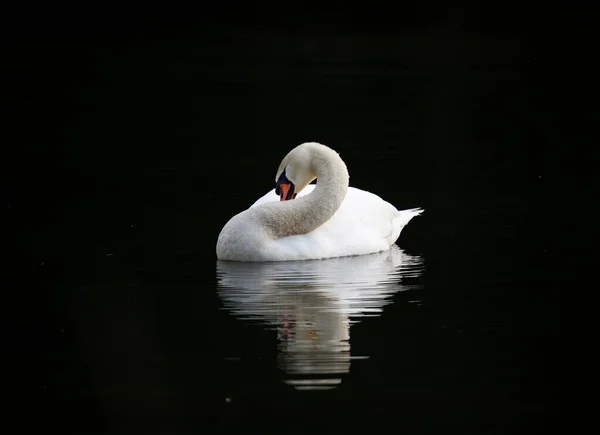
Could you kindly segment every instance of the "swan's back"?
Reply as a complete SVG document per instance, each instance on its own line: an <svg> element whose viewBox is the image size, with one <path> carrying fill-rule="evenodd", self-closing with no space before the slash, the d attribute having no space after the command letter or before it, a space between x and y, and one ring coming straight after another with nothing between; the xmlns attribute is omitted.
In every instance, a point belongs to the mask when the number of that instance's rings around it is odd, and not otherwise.
<svg viewBox="0 0 600 435"><path fill-rule="evenodd" d="M397 239L405 225L414 217L421 213L422 209L414 209L399 211L392 205L374 194L360 189L349 187L345 198L341 205L332 218L310 233L284 237L270 242L268 250L272 260L296 260L337 257L352 255L360 255L388 250ZM271 191L254 203L251 207L256 207L268 202L279 201L279 197ZM312 184L301 191L298 196L303 196L311 193L316 185Z"/></svg>

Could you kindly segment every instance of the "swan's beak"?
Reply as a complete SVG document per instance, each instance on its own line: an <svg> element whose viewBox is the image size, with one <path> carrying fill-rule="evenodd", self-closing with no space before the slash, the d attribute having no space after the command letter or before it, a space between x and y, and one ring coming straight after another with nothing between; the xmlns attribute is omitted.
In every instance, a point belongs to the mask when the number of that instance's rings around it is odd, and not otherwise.
<svg viewBox="0 0 600 435"><path fill-rule="evenodd" d="M276 194L280 196L280 201L284 201L292 199L295 199L296 195L295 190L295 185L287 177L285 169L277 181L275 190Z"/></svg>
<svg viewBox="0 0 600 435"><path fill-rule="evenodd" d="M292 199L295 199L296 195L294 192L295 189L293 184L291 183L279 183L281 184L277 184L276 191L276 195L277 193L280 197L280 201L284 201Z"/></svg>

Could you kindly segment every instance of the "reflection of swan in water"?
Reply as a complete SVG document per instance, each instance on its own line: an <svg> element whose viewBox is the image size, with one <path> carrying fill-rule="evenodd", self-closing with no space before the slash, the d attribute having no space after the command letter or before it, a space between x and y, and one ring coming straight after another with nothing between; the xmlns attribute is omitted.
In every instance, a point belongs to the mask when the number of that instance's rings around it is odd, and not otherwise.
<svg viewBox="0 0 600 435"><path fill-rule="evenodd" d="M280 367L295 379L287 381L299 389L332 388L341 381L341 374L349 372L350 364L350 325L363 317L379 315L385 305L391 302L391 296L397 292L413 288L402 284L402 277L417 277L422 271L422 258L408 255L394 245L389 251L360 256L336 258L325 260L257 263L217 261L218 291L226 309L239 318L258 321L277 331Z"/></svg>

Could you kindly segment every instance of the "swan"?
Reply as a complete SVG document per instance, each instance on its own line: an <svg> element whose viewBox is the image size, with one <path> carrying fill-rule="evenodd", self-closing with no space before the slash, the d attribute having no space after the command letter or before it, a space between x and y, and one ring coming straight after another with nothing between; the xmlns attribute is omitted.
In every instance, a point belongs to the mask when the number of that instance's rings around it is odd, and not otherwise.
<svg viewBox="0 0 600 435"><path fill-rule="evenodd" d="M267 193L246 210L232 217L225 225L218 236L216 251L219 260L254 262L312 260L369 254L388 250L396 241L405 225L414 217L421 214L424 209L416 208L399 211L394 206L372 193L349 186L349 174L345 164L337 152L325 145L315 142L305 142L292 149L281 162L276 174L276 189ZM309 184L316 179L317 184Z"/></svg>

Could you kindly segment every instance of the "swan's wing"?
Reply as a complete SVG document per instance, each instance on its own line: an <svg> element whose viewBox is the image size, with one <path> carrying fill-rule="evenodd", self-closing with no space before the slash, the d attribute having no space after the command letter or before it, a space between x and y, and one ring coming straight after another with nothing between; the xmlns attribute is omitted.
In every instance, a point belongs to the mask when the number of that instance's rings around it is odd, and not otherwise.
<svg viewBox="0 0 600 435"><path fill-rule="evenodd" d="M336 227L344 232L345 238L348 244L356 247L362 244L368 244L363 249L381 247L387 249L394 240L391 240L394 233L393 222L397 212L396 208L373 193L355 188L349 188L347 195L339 210L327 224Z"/></svg>
<svg viewBox="0 0 600 435"><path fill-rule="evenodd" d="M394 206L373 193L355 188L350 188L347 196L344 202L340 208L341 212L339 218L345 219L342 225L347 224L349 231L356 231L361 240L365 240L370 238L374 244L377 240L389 246L397 240L403 228L414 217L419 215L424 211L420 208L409 209L399 211ZM347 223L345 221L353 216L360 218Z"/></svg>

